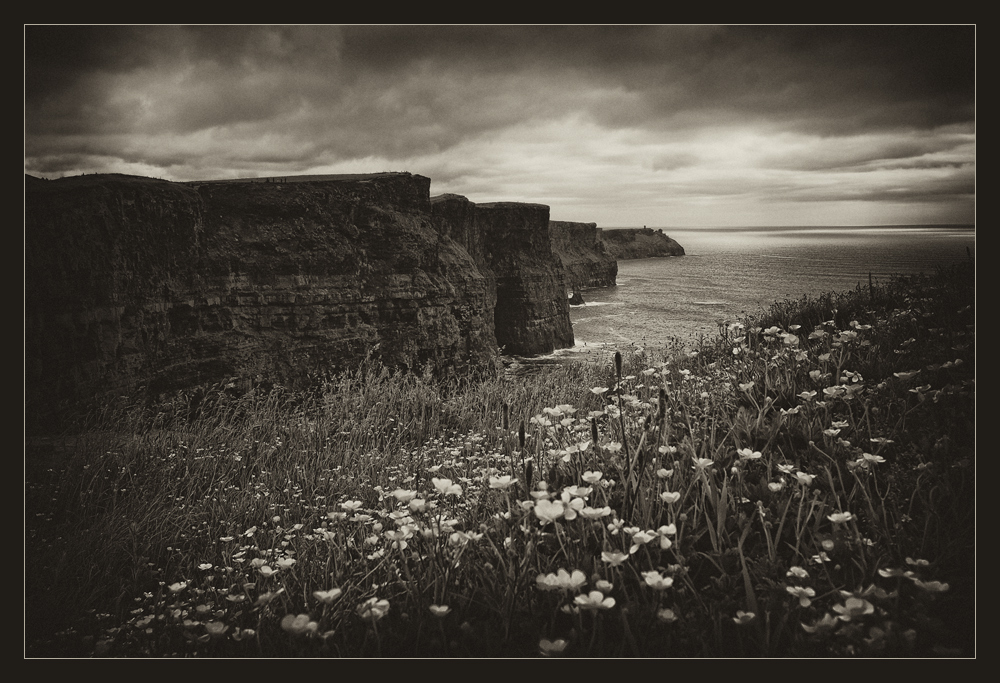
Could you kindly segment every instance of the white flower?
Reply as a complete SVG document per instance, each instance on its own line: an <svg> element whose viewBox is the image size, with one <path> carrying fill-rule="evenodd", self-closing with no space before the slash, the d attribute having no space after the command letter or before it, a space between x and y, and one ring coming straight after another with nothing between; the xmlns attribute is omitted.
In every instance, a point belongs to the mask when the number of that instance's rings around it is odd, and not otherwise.
<svg viewBox="0 0 1000 683"><path fill-rule="evenodd" d="M489 479L489 484L491 489L506 490L518 481L518 480L510 475L503 475L498 477L492 476Z"/></svg>
<svg viewBox="0 0 1000 683"><path fill-rule="evenodd" d="M436 477L431 480L435 488L441 493L445 495L461 496L463 492L462 487L458 484L454 484L450 479L444 478L436 478Z"/></svg>
<svg viewBox="0 0 1000 683"><path fill-rule="evenodd" d="M672 586L673 582L673 577L663 577L657 570L641 572L646 584L656 590L663 590Z"/></svg>
<svg viewBox="0 0 1000 683"><path fill-rule="evenodd" d="M539 499L534 506L534 512L537 518L542 521L543 525L553 522L561 517L565 514L565 508L564 503L560 500L555 500Z"/></svg>

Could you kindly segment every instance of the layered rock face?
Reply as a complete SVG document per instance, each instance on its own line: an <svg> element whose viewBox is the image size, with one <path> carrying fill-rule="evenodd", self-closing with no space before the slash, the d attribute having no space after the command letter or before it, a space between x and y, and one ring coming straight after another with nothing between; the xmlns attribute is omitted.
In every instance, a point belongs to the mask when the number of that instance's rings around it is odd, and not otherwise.
<svg viewBox="0 0 1000 683"><path fill-rule="evenodd" d="M458 195L442 195L431 200L435 226L441 234L455 240L465 248L487 278L495 282L494 325L497 343L508 354L535 355L574 345L563 271L551 247L549 232L549 208L543 205L510 202L475 204Z"/></svg>
<svg viewBox="0 0 1000 683"><path fill-rule="evenodd" d="M572 291L593 287L615 286L618 268L616 259L606 252L602 236L603 231L594 223L585 223L561 221L549 221L549 227L552 249L562 265L567 288Z"/></svg>
<svg viewBox="0 0 1000 683"><path fill-rule="evenodd" d="M603 230L602 239L606 252L616 259L634 259L664 256L675 256L684 255L684 248L674 240L663 233L662 229L656 230L648 228Z"/></svg>
<svg viewBox="0 0 1000 683"><path fill-rule="evenodd" d="M431 206L429 178L403 173L371 175L288 178L281 182L241 181L179 183L127 176L83 176L51 181L25 178L25 347L26 411L59 411L62 402L101 394L130 392L143 385L153 394L236 377L260 377L293 385L350 366L369 355L391 366L463 369L494 359L499 345L514 353L542 353L573 343L561 271L548 243L548 207L530 204L474 205L461 197Z"/></svg>

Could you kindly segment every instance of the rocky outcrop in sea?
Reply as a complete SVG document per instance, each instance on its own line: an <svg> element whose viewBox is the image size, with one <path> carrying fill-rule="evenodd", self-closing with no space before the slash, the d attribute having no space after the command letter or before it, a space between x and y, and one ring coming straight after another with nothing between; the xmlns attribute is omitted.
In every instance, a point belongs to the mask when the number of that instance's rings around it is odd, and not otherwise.
<svg viewBox="0 0 1000 683"><path fill-rule="evenodd" d="M606 252L617 260L634 259L668 256L679 256L685 254L683 247L664 233L662 229L654 230L650 228L628 228L626 229L607 229L602 231L602 241Z"/></svg>

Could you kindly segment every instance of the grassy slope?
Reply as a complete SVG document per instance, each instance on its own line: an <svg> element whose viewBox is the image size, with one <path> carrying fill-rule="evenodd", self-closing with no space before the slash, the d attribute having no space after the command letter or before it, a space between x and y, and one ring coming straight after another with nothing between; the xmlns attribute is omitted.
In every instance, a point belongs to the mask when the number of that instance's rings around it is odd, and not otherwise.
<svg viewBox="0 0 1000 683"><path fill-rule="evenodd" d="M185 396L155 408L114 406L61 448L26 449L25 644L27 656L297 656L529 656L545 649L571 655L729 656L974 655L975 399L974 277L971 268L816 299L776 304L761 320L746 321L694 354L672 348L625 358L620 375L611 367L574 364L522 378L490 377L444 386L427 377L390 375L374 366L334 378L312 394L218 395L194 408ZM432 615L430 605L448 605L445 616ZM504 490L504 474L519 480Z"/></svg>

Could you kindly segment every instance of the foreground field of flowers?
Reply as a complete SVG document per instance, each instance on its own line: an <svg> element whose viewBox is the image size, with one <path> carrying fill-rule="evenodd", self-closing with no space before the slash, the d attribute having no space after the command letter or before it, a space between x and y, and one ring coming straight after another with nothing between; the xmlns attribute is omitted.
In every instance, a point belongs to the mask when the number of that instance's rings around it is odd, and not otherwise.
<svg viewBox="0 0 1000 683"><path fill-rule="evenodd" d="M578 363L513 378L500 374L464 381L395 374L371 365L328 380L316 392L210 393L197 407L184 395L150 409L114 405L62 456L26 460L25 654L30 657L202 657L385 656L434 657L621 656L678 657L975 656L975 341L974 278L971 266L811 300L780 303L753 319L721 325L719 337L696 348L624 349L605 364Z"/></svg>

